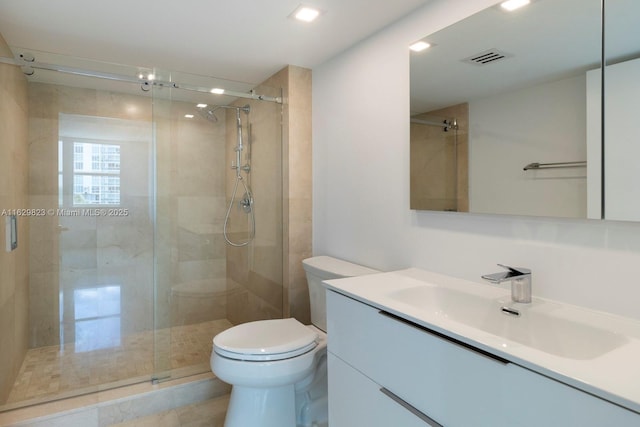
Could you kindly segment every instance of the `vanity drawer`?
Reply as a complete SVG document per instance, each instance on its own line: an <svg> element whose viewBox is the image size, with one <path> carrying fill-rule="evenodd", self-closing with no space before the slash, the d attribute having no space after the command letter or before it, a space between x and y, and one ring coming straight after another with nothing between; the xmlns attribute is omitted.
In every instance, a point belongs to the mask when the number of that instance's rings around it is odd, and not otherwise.
<svg viewBox="0 0 640 427"><path fill-rule="evenodd" d="M486 427L508 426L531 427L559 425L590 427L609 425L620 427L640 426L640 415L636 413L500 358L456 342L434 332L337 293L327 291L328 348L330 352L403 401L446 427ZM330 387L340 373L332 372L330 365L329 376ZM386 425L375 423L354 425L370 426Z"/></svg>
<svg viewBox="0 0 640 427"><path fill-rule="evenodd" d="M329 290L327 294L328 332L328 350L335 355L436 421L446 426L499 426L501 417L495 410L495 404L502 401L503 390L507 390L505 362L461 347L442 338L383 314L377 309Z"/></svg>
<svg viewBox="0 0 640 427"><path fill-rule="evenodd" d="M329 425L340 427L386 427L391 426L418 427L438 426L425 420L425 416L413 412L386 395L381 387L370 379L337 357L329 353L328 358L328 368L332 374L329 380Z"/></svg>

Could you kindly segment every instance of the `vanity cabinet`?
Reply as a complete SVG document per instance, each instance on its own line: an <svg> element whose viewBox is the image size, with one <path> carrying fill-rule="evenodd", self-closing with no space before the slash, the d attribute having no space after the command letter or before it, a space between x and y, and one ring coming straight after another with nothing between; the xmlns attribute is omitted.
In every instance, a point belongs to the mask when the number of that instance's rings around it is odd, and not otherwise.
<svg viewBox="0 0 640 427"><path fill-rule="evenodd" d="M537 373L502 358L476 348L450 337L335 292L327 291L329 370L329 422L332 427L418 426L441 425L446 427L555 426L640 426L640 415L636 413Z"/></svg>
<svg viewBox="0 0 640 427"><path fill-rule="evenodd" d="M384 394L380 391L381 387L376 383L333 354L329 353L328 358L328 368L334 378L340 378L339 383L334 382L334 387L330 389L330 393L336 393L337 398L332 400L329 426L391 426L414 427L425 427L425 422Z"/></svg>

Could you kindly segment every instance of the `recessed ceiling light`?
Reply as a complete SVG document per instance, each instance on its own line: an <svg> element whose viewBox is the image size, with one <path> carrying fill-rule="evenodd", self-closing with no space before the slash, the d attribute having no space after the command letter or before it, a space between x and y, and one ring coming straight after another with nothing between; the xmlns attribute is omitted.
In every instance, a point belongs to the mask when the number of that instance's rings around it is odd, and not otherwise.
<svg viewBox="0 0 640 427"><path fill-rule="evenodd" d="M151 71L141 70L139 70L138 74L138 78L142 80L147 80L152 81L156 79L156 75Z"/></svg>
<svg viewBox="0 0 640 427"><path fill-rule="evenodd" d="M316 18L320 16L321 12L320 10L309 6L300 5L288 16L304 22L313 22Z"/></svg>
<svg viewBox="0 0 640 427"><path fill-rule="evenodd" d="M194 118L194 115L192 114L185 114L184 117L190 119Z"/></svg>
<svg viewBox="0 0 640 427"><path fill-rule="evenodd" d="M210 92L214 94L224 94L225 90L220 88L212 88Z"/></svg>
<svg viewBox="0 0 640 427"><path fill-rule="evenodd" d="M409 47L412 51L419 52L431 47L431 44L428 43L424 41L419 41L410 45Z"/></svg>
<svg viewBox="0 0 640 427"><path fill-rule="evenodd" d="M196 105L198 109L199 108L205 108L209 105L208 104L200 103Z"/></svg>
<svg viewBox="0 0 640 427"><path fill-rule="evenodd" d="M501 3L501 7L504 9L508 11L512 11L522 7L529 4L531 0L508 0Z"/></svg>

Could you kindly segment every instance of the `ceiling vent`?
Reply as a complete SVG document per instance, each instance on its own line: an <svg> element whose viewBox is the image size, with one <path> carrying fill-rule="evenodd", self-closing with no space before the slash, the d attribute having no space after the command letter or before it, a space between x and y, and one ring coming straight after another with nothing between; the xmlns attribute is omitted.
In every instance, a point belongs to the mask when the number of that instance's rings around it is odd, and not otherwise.
<svg viewBox="0 0 640 427"><path fill-rule="evenodd" d="M514 55L495 49L489 49L466 58L462 60L463 62L476 65L485 65L492 64L505 59L513 56Z"/></svg>

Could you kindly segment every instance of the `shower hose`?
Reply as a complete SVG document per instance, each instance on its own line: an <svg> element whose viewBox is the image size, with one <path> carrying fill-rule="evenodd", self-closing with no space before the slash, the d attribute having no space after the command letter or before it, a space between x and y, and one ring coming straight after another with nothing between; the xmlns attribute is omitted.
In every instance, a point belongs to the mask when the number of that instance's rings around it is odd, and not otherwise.
<svg viewBox="0 0 640 427"><path fill-rule="evenodd" d="M253 207L253 198L250 190L239 172L237 173L234 187L225 218L223 232L225 240L229 245L236 247L242 247L247 245L252 241L255 236L255 217ZM242 208L250 217L250 225L249 236L247 240L242 242L234 242L229 238L227 230L231 211L235 201L239 184L241 183L245 192L244 197L238 202Z"/></svg>

